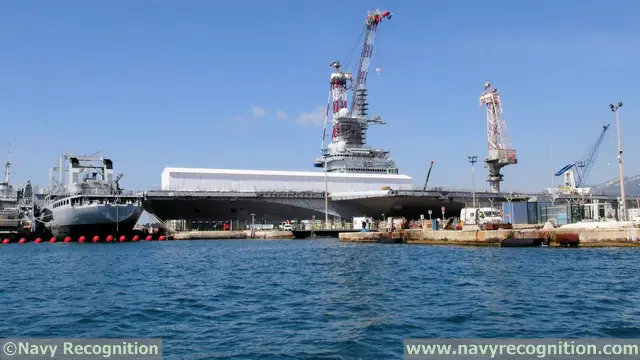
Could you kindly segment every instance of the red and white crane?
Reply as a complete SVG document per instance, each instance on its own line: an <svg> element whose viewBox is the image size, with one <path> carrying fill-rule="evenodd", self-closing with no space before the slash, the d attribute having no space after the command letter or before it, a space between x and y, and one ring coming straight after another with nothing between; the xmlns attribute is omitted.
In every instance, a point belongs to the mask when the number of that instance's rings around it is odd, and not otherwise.
<svg viewBox="0 0 640 360"><path fill-rule="evenodd" d="M363 118L366 116L366 103L363 109L358 102L359 96L358 92L366 90L366 85L369 69L369 68L374 46L375 37L378 25L380 23L385 19L391 19L392 13L388 11L382 12L377 10L368 14L365 21L365 36L358 68L356 74L355 85L352 90L351 109L350 107L351 116L359 116ZM362 114L359 112L365 112Z"/></svg>
<svg viewBox="0 0 640 360"><path fill-rule="evenodd" d="M339 119L346 118L357 118L366 123L384 123L379 117L371 119L367 119L366 85L370 63L373 51L376 31L379 24L385 19L391 19L392 13L388 11L377 11L369 12L365 20L364 39L359 63L354 80L352 73L342 71L340 62L336 61L328 65L336 69L330 76L330 91L322 140L322 148L324 152L325 137L329 114L330 109L333 117L332 141L336 141L340 134L340 123ZM348 89L352 91L351 107L347 108L348 101L347 96Z"/></svg>
<svg viewBox="0 0 640 360"><path fill-rule="evenodd" d="M517 164L516 151L512 148L503 111L502 104L498 90L489 82L484 83L484 91L480 98L480 106L486 105L487 128L488 144L488 156L485 161L489 173L487 179L490 185L490 190L495 193L500 193L500 183L504 177L501 173L501 168L511 164Z"/></svg>

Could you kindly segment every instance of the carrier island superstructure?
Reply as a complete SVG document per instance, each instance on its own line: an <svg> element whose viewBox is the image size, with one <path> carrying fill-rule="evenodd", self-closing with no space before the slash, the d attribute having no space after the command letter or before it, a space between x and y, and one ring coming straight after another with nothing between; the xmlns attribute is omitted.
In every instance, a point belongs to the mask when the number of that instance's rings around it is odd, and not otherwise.
<svg viewBox="0 0 640 360"><path fill-rule="evenodd" d="M383 124L387 123L379 116L369 117L366 85L377 27L385 19L391 19L392 13L376 11L368 14L365 21L365 34L363 47L355 79L352 73L341 71L341 65L338 60L330 64L335 70L330 77L330 100L326 110L331 109L332 119L331 141L325 149L324 145L328 121L328 110L325 123L321 148L322 158L316 160L315 167L326 167L326 171L332 173L361 173L398 174L398 169L395 163L388 155L387 151L375 149L366 146L366 132L370 124ZM352 89L351 106L347 108L347 95L348 89Z"/></svg>

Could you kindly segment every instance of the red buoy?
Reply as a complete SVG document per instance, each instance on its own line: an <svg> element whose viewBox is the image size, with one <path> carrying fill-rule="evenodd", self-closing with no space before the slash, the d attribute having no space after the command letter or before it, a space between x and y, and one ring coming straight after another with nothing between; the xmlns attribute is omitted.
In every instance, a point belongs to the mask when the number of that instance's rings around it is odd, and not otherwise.
<svg viewBox="0 0 640 360"><path fill-rule="evenodd" d="M162 234L159 238L160 241L164 241L165 240L165 236L163 235Z"/></svg>
<svg viewBox="0 0 640 360"><path fill-rule="evenodd" d="M152 239L153 239L151 235L148 235L145 240L148 241L152 241Z"/></svg>
<svg viewBox="0 0 640 360"><path fill-rule="evenodd" d="M34 242L35 243L41 243L42 241L42 239L40 238L36 238Z"/></svg>
<svg viewBox="0 0 640 360"><path fill-rule="evenodd" d="M138 235L134 235L132 239L133 242L137 242L139 240L139 236Z"/></svg>
<svg viewBox="0 0 640 360"><path fill-rule="evenodd" d="M7 238L5 238L4 240L3 238L2 244L9 244L10 242L11 241Z"/></svg>
<svg viewBox="0 0 640 360"><path fill-rule="evenodd" d="M107 235L106 241L109 242L113 241L113 236L109 235L108 237Z"/></svg>
<svg viewBox="0 0 640 360"><path fill-rule="evenodd" d="M97 236L94 236L92 240L94 244L95 243L98 243L100 239L99 236L95 235Z"/></svg>
<svg viewBox="0 0 640 360"><path fill-rule="evenodd" d="M126 237L125 235L121 235L119 238L120 243L121 242L125 242L126 241Z"/></svg>
<svg viewBox="0 0 640 360"><path fill-rule="evenodd" d="M84 236L80 236L78 239L79 244L80 243L84 243L86 239Z"/></svg>
<svg viewBox="0 0 640 360"><path fill-rule="evenodd" d="M48 241L51 243L55 243L56 242L56 238L54 237L53 237Z"/></svg>
<svg viewBox="0 0 640 360"><path fill-rule="evenodd" d="M18 243L21 244L22 244L26 243L26 239L24 238L20 238Z"/></svg>
<svg viewBox="0 0 640 360"><path fill-rule="evenodd" d="M64 238L64 242L67 243L71 242L72 238L71 240L71 237L68 236Z"/></svg>

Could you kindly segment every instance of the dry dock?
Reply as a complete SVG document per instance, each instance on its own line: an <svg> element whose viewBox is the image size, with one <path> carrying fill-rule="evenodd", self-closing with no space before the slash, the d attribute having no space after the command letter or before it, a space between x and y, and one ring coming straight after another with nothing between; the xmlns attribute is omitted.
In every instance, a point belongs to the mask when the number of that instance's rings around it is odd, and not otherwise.
<svg viewBox="0 0 640 360"><path fill-rule="evenodd" d="M365 243L378 242L390 242L414 244L428 244L474 246L535 246L548 243L549 246L609 247L640 246L640 228L616 229L558 229L540 230L533 229L521 230L486 230L472 231L450 230L408 230L391 233L372 232L344 233L339 234L340 241L347 242L361 242Z"/></svg>

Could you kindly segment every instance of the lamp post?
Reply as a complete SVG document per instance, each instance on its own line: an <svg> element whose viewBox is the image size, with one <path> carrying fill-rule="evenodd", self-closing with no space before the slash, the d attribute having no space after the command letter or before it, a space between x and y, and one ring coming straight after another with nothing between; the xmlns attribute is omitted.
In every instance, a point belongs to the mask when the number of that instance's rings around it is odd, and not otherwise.
<svg viewBox="0 0 640 360"><path fill-rule="evenodd" d="M328 216L329 218L328 211L328 178L327 159L327 155L325 152L324 156L324 160L325 190L325 229L328 229Z"/></svg>
<svg viewBox="0 0 640 360"><path fill-rule="evenodd" d="M251 230L250 235L251 233L251 238L254 238L255 236L255 213L251 213L250 215L252 219L251 228Z"/></svg>
<svg viewBox="0 0 640 360"><path fill-rule="evenodd" d="M473 208L476 208L475 191L475 166L474 166L477 161L478 156L468 156L468 160L471 165L472 169L472 196Z"/></svg>
<svg viewBox="0 0 640 360"><path fill-rule="evenodd" d="M626 199L625 195L624 180L623 169L622 150L620 133L619 110L623 105L622 101L615 104L609 104L610 110L616 114L617 134L618 153L619 171L620 182L621 202L621 209L622 213L621 220L627 220Z"/></svg>

